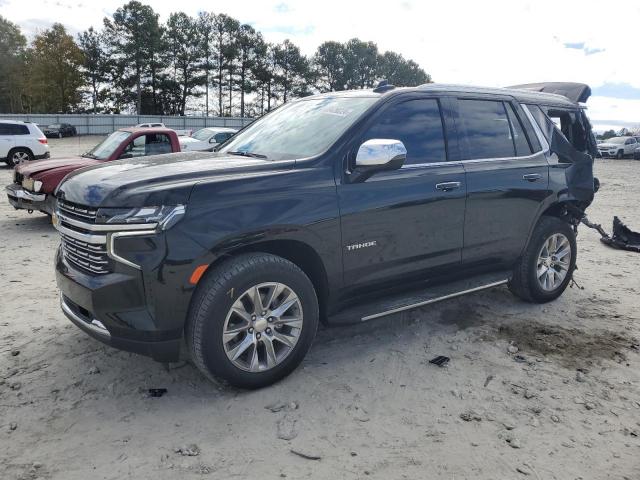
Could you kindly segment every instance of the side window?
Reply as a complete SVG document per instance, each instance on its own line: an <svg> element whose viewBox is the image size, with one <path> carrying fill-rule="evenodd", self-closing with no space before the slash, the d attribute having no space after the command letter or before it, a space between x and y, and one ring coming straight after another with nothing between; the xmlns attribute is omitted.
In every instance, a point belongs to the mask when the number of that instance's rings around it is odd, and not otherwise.
<svg viewBox="0 0 640 480"><path fill-rule="evenodd" d="M507 114L503 102L490 100L476 100L458 99L459 119L465 136L467 147L467 159L503 158L516 156Z"/></svg>
<svg viewBox="0 0 640 480"><path fill-rule="evenodd" d="M552 141L551 140L554 127L554 123L549 119L539 106L531 104L527 106L528 108L542 132L548 142Z"/></svg>
<svg viewBox="0 0 640 480"><path fill-rule="evenodd" d="M215 139L215 143L222 143L226 141L231 135L227 133L218 133L220 134L216 134L214 138Z"/></svg>
<svg viewBox="0 0 640 480"><path fill-rule="evenodd" d="M169 136L165 134L149 134L145 135L146 141L146 150L145 155L152 155L163 154L172 152L171 144Z"/></svg>
<svg viewBox="0 0 640 480"><path fill-rule="evenodd" d="M169 136L165 134L145 134L137 137L127 145L120 158L126 155L126 158L163 154L172 152L171 144Z"/></svg>
<svg viewBox="0 0 640 480"><path fill-rule="evenodd" d="M2 123L0 123L0 135L12 135L12 131L11 126L10 124Z"/></svg>
<svg viewBox="0 0 640 480"><path fill-rule="evenodd" d="M515 146L517 156L525 156L530 155L533 153L523 129L522 125L514 110L512 105L508 103L507 112L510 126L511 126L512 135Z"/></svg>
<svg viewBox="0 0 640 480"><path fill-rule="evenodd" d="M406 165L439 162L446 161L446 150L442 119L438 99L416 99L402 102L386 108L365 133L362 141L373 139L393 139L402 141L407 149Z"/></svg>
<svg viewBox="0 0 640 480"><path fill-rule="evenodd" d="M27 126L25 125L13 124L15 125L11 125L13 132L11 132L15 135L29 135L29 130Z"/></svg>

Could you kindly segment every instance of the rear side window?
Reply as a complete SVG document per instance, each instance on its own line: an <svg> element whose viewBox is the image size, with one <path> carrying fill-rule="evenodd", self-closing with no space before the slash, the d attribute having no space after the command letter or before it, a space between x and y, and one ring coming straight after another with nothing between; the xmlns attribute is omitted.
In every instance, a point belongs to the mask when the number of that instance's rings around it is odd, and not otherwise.
<svg viewBox="0 0 640 480"><path fill-rule="evenodd" d="M503 102L490 100L478 100L458 99L460 121L467 148L467 159L480 159L514 157L515 150L508 118Z"/></svg>
<svg viewBox="0 0 640 480"><path fill-rule="evenodd" d="M363 142L372 139L392 139L402 141L407 149L407 157L404 165L429 163L446 161L446 151L443 124L438 99L415 99L392 105L385 109L382 113L368 129L363 138Z"/></svg>
<svg viewBox="0 0 640 480"><path fill-rule="evenodd" d="M4 124L0 123L0 135L29 135L29 130L26 125L16 124Z"/></svg>
<svg viewBox="0 0 640 480"><path fill-rule="evenodd" d="M527 106L548 142L550 142L555 125L547 116L538 105L528 104Z"/></svg>
<svg viewBox="0 0 640 480"><path fill-rule="evenodd" d="M508 104L507 108L506 108L510 126L511 128L513 141L515 146L517 156L525 156L530 155L533 153L520 121L515 112L512 105Z"/></svg>

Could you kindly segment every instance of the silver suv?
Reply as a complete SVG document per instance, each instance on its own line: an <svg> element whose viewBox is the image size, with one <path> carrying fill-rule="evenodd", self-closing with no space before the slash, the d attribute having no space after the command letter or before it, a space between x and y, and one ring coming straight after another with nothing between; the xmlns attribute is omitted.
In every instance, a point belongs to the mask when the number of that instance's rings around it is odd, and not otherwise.
<svg viewBox="0 0 640 480"><path fill-rule="evenodd" d="M621 159L627 156L633 156L639 145L634 137L628 136L612 137L598 145L598 150L603 157L614 157L618 159Z"/></svg>
<svg viewBox="0 0 640 480"><path fill-rule="evenodd" d="M14 166L23 161L38 159L49 158L50 154L48 142L46 137L36 124L27 122L7 120L0 120L0 161L4 161L10 166Z"/></svg>

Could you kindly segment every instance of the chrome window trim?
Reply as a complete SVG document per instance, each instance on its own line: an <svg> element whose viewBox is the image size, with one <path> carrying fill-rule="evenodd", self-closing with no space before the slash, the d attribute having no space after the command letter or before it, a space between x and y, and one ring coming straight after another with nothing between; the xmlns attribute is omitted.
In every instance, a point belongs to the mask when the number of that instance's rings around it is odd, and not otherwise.
<svg viewBox="0 0 640 480"><path fill-rule="evenodd" d="M131 224L95 224L84 222L70 218L61 213L59 208L55 215L61 220L71 225L88 230L101 232L120 231L128 231L145 230L157 227L157 223Z"/></svg>
<svg viewBox="0 0 640 480"><path fill-rule="evenodd" d="M139 270L142 270L141 266L130 261L118 255L115 250L115 240L118 238L132 237L136 236L151 235L155 235L157 232L154 230L145 230L147 231L123 232L114 232L108 234L107 249L107 255L114 260L120 263L130 266Z"/></svg>
<svg viewBox="0 0 640 480"><path fill-rule="evenodd" d="M448 161L428 162L413 164L402 165L401 169L408 169L430 167L446 166L453 165L458 165L462 162L458 160L454 160L452 161Z"/></svg>

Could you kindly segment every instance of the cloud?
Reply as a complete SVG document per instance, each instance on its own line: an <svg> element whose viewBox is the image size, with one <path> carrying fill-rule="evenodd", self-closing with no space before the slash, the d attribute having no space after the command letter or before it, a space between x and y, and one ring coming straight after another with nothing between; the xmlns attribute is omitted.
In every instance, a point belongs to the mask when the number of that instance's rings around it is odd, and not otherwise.
<svg viewBox="0 0 640 480"><path fill-rule="evenodd" d="M287 4L283 2L278 4L274 7L274 11L278 13L286 13L290 11L291 10L288 4Z"/></svg>
<svg viewBox="0 0 640 480"><path fill-rule="evenodd" d="M640 88L636 88L626 83L611 83L607 82L600 86L593 88L592 91L593 95L609 97L620 99L627 99L640 100Z"/></svg>
<svg viewBox="0 0 640 480"><path fill-rule="evenodd" d="M574 42L576 43L568 42L563 43L564 47L568 49L579 50L583 51L587 56L603 52L605 51L605 49L599 48L591 48L587 46L585 42Z"/></svg>
<svg viewBox="0 0 640 480"><path fill-rule="evenodd" d="M575 43L567 42L565 43L564 44L565 48L574 49L583 50L585 45L585 42L579 42Z"/></svg>
<svg viewBox="0 0 640 480"><path fill-rule="evenodd" d="M387 0L382 9L369 1L326 0L319 4L303 0L236 0L232 2L211 2L204 0L154 0L151 4L164 22L172 12L181 10L192 16L203 10L229 14L244 23L250 23L271 42L280 42L286 38L299 45L304 54L312 55L320 44L327 40L346 41L354 37L376 42L381 51L393 50L417 62L438 82L498 86L544 81L573 81L587 83L596 91L610 84L624 84L636 89L640 88L639 66L632 51L638 35L632 26L640 24L640 2L632 2L624 8L625 28L603 28L602 0L582 0L578 8L575 3L552 0L528 0L505 2L500 0L425 2L406 0ZM75 2L84 0L0 0L4 17L22 26L25 33L35 25L26 21L35 19L50 24L56 21L63 23L72 31L82 31L92 26L100 28L106 11L113 12L127 0L102 0L98 2L83 2L85 6L72 9L56 6L54 1ZM633 102L636 94L628 90L618 91L614 96L604 89L602 100L592 112L604 119L618 118L621 111L631 114L631 108L622 108L624 101ZM629 121L640 120L640 107ZM617 101L608 105L606 98ZM618 97L626 95L627 100Z"/></svg>

